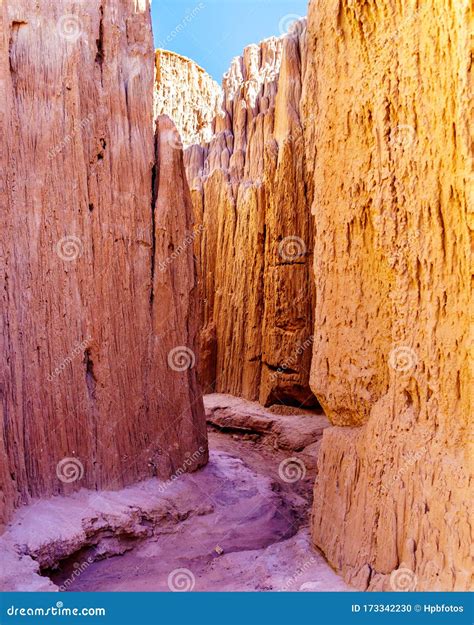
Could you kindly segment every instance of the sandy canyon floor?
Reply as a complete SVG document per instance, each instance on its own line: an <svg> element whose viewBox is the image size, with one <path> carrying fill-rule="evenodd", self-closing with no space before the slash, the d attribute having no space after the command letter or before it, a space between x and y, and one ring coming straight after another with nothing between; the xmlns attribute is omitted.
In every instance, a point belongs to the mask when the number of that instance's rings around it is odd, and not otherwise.
<svg viewBox="0 0 474 625"><path fill-rule="evenodd" d="M256 404L221 395L206 397L211 455L209 464L197 473L185 475L168 483L150 480L120 491L95 493L83 490L69 497L58 497L36 503L19 512L2 540L9 555L9 575L3 575L2 588L10 590L30 589L84 591L340 591L351 590L311 545L308 528L315 471L315 450L327 421L323 415L285 407L267 410Z"/></svg>

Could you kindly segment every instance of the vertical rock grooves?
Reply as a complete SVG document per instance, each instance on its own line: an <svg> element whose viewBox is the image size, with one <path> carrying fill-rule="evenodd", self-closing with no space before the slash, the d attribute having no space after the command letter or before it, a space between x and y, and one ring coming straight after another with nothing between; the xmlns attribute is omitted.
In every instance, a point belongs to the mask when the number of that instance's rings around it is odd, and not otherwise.
<svg viewBox="0 0 474 625"><path fill-rule="evenodd" d="M390 573L399 568L409 569L413 588L420 590L464 590L470 586L470 556L468 422L470 407L468 352L469 248L467 185L471 162L468 147L468 3L429 2L418 9L386 0L358 3L342 0L335 4L329 1L310 2L308 33L308 62L302 106L308 123L306 141L308 168L314 175L316 313L311 385L336 427L324 431L314 495L313 539L347 581L369 589L398 589Z"/></svg>
<svg viewBox="0 0 474 625"><path fill-rule="evenodd" d="M325 429L319 453L312 520L312 539L346 580L363 589L398 589L392 573L400 568L416 590L463 590L469 588L470 560L468 418L471 413L468 341L469 230L467 192L472 162L468 146L468 2L430 2L417 9L407 2L311 0L308 23L300 20L287 35L247 47L224 77L222 108L215 114L221 91L192 61L164 51L153 54L148 0L98 1L5 0L0 7L0 88L6 104L0 119L3 142L0 172L2 219L1 349L0 524L9 518L13 509L34 497L69 492L80 487L113 489L151 475L167 477L177 470L194 469L208 461L203 405L196 374L198 351L203 390L231 393L266 404L321 402L334 427ZM154 59L156 74L155 111L152 100Z"/></svg>
<svg viewBox="0 0 474 625"><path fill-rule="evenodd" d="M220 87L206 72L193 61L174 52L158 49L155 54L155 70L156 76L154 94L155 115L167 115L175 122L179 134L185 147L210 140L212 136L213 121L219 111L222 94Z"/></svg>
<svg viewBox="0 0 474 625"><path fill-rule="evenodd" d="M148 1L124 0L120 3L8 0L1 5L0 78L5 107L1 117L3 144L0 173L2 199L2 274L1 363L2 427L0 439L0 523L8 518L14 508L32 497L69 492L78 488L117 488L153 474L168 476L190 455L202 448L195 466L206 462L207 450L203 409L193 370L174 367L168 352L181 346L193 351L194 330L192 314L196 290L191 249L186 249L163 271L155 270L153 277L155 296L150 316L150 264L167 263L170 245L183 238L190 227L190 202L178 156L172 157L160 147L156 176L165 189L157 190L155 226L151 221L153 150L153 72L154 58ZM178 189L169 207L163 199L173 181ZM180 216L170 229L170 209ZM157 242L153 258L153 229Z"/></svg>
<svg viewBox="0 0 474 625"><path fill-rule="evenodd" d="M154 284L154 304L152 313L153 359L157 375L151 379L152 398L158 398L156 410L162 408L164 399L168 418L167 428L163 435L163 447L169 461L168 473L177 471L183 463L183 450L187 452L187 466L194 470L207 462L207 436L202 395L197 380L197 348L196 341L199 324L197 279L193 248L193 209L183 161L182 147L176 142L177 132L173 122L166 116L158 116L156 123L156 194L154 227L155 255ZM160 375L165 362L167 366L166 375ZM199 452L194 460L194 452Z"/></svg>
<svg viewBox="0 0 474 625"><path fill-rule="evenodd" d="M308 386L312 340L313 285L311 277L312 225L308 217L310 202L305 182L303 123L300 116L300 99L305 63L306 22L302 19L287 36L269 39L245 49L242 57L236 57L224 78L222 111L215 119L213 129L215 134L209 144L191 146L184 155L200 232L196 247L201 273L202 320L200 377L204 389L230 393L250 399L259 399L262 404L283 403L313 404L317 401Z"/></svg>

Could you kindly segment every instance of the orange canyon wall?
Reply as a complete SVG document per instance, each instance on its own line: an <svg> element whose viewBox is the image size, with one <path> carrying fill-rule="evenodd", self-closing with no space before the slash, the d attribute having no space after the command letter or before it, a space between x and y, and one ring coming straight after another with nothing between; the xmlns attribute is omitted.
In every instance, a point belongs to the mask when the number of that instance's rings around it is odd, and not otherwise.
<svg viewBox="0 0 474 625"><path fill-rule="evenodd" d="M465 590L470 582L470 571L469 462L470 377L468 355L469 265L468 184L473 182L468 138L469 2L430 1L417 9L414 3L373 0L363 3L324 0L310 3L308 30L308 62L303 99L304 116L308 121L305 145L308 167L313 176L314 191L316 310L311 386L335 427L325 430L319 461L312 521L314 541L345 579L365 589Z"/></svg>
<svg viewBox="0 0 474 625"><path fill-rule="evenodd" d="M212 142L188 148L185 158L198 224L196 253L200 260L203 331L201 337L201 375L205 389L231 393L264 402L302 400L307 390L309 354L312 350L311 388L335 426L325 431L320 457L312 524L314 542L348 581L363 589L465 589L469 584L470 562L468 419L471 412L468 367L469 243L467 188L472 179L468 140L468 3L431 2L422 9L382 0L359 4L343 0L310 3L308 28L302 21L289 36L248 47L233 63L223 82L224 109L214 122ZM289 259L281 257L279 246L286 237L294 237ZM312 228L315 232L314 261L315 299L311 291Z"/></svg>
<svg viewBox="0 0 474 625"><path fill-rule="evenodd" d="M224 392L259 401L263 404L290 403L311 405L317 402L309 387L309 374L313 336L312 223L308 217L310 202L305 173L303 124L300 113L300 102L305 63L306 20L302 20L285 36L272 38L246 48L242 56L235 58L223 81L223 104L213 126L214 135L210 143L191 146L184 155L199 231L196 238L196 252L200 269L202 317L200 379L204 392Z"/></svg>

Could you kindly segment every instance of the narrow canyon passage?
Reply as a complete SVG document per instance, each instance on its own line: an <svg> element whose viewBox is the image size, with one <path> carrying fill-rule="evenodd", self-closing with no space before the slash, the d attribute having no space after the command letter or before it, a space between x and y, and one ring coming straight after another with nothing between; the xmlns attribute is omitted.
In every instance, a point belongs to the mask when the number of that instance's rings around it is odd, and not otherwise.
<svg viewBox="0 0 474 625"><path fill-rule="evenodd" d="M329 423L321 411L278 406L268 410L255 403L225 395L210 395L204 398L209 428L210 460L206 467L193 474L186 474L171 482L151 480L118 492L80 493L70 501L58 499L27 509L20 516L13 530L7 531L4 539L11 544L23 542L23 554L28 554L40 565L42 578L36 576L36 584L65 591L342 591L350 589L311 545L309 517L316 466L316 450ZM16 563L16 574L23 577L27 568ZM22 583L31 584L31 576Z"/></svg>
<svg viewBox="0 0 474 625"><path fill-rule="evenodd" d="M0 315L0 511L0 590L262 590L465 591L471 587L472 524L470 520L472 405L469 335L472 221L468 201L473 168L468 127L470 62L467 2L431 1L422 10L403 2L309 0L307 17L282 21L280 32L240 48L219 84L191 58L154 46L150 0L36 0L5 0L0 5L0 80L5 107L0 189L2 197Z"/></svg>
<svg viewBox="0 0 474 625"><path fill-rule="evenodd" d="M340 591L350 589L311 545L309 525L314 470L303 471L303 463L288 457L288 450L274 449L248 424L246 435L236 425L235 430L227 422L226 433L210 430L209 435L210 459L205 469L182 478L167 489L166 496L177 509L194 504L191 510L179 514L174 524L170 523L166 529L150 524L152 536L142 540L130 551L121 556L101 560L87 566L87 560L98 548L83 550L80 558L72 556L67 567L61 562L59 575L52 573L51 577L60 589L65 582L69 591L167 591L171 590L218 591ZM311 440L320 439L320 431L305 434ZM288 422L289 433L298 434ZM241 421L243 414L233 413Z"/></svg>

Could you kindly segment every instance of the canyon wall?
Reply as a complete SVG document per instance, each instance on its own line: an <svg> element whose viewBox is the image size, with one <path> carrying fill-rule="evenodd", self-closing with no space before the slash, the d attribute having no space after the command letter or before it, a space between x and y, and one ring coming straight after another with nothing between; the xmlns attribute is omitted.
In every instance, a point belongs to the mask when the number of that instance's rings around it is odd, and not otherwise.
<svg viewBox="0 0 474 625"><path fill-rule="evenodd" d="M200 67L194 61L173 52L157 49L155 55L155 78L154 101L155 115L168 115L175 123L184 147L210 141L213 133L213 122L220 110L222 95L221 87Z"/></svg>
<svg viewBox="0 0 474 625"><path fill-rule="evenodd" d="M168 119L158 119L156 163L153 130L153 104L154 56L148 0L91 3L8 0L1 5L0 82L3 99L0 185L2 200L2 283L1 358L2 426L0 438L0 524L8 519L13 508L35 497L71 491L80 487L114 489L150 475L168 476L181 466L192 469L207 461L207 446L203 407L194 365L197 289L192 248L180 245L192 233L191 200L186 182L181 150L161 138L174 132Z"/></svg>
<svg viewBox="0 0 474 625"><path fill-rule="evenodd" d="M293 26L290 34L247 47L242 56L235 58L223 81L223 105L213 124L214 137L207 145L193 145L185 152L185 161L199 230L196 237L196 253L200 267L201 317L202 322L200 379L204 392L224 392L259 401L265 405L276 403L315 404L316 400L308 385L313 336L312 224L308 217L310 202L305 176L303 125L300 114L300 99L306 61L305 47L306 21L302 20Z"/></svg>
<svg viewBox="0 0 474 625"><path fill-rule="evenodd" d="M470 560L468 421L470 413L468 353L469 245L467 186L472 177L468 140L468 2L429 2L419 9L405 3L380 0L363 3L326 1L310 2L308 33L308 63L302 107L308 121L305 144L308 170L313 172L315 239L316 314L311 386L335 426L325 430L319 460L313 512L313 539L334 567L359 588L398 590L463 590L469 586Z"/></svg>

